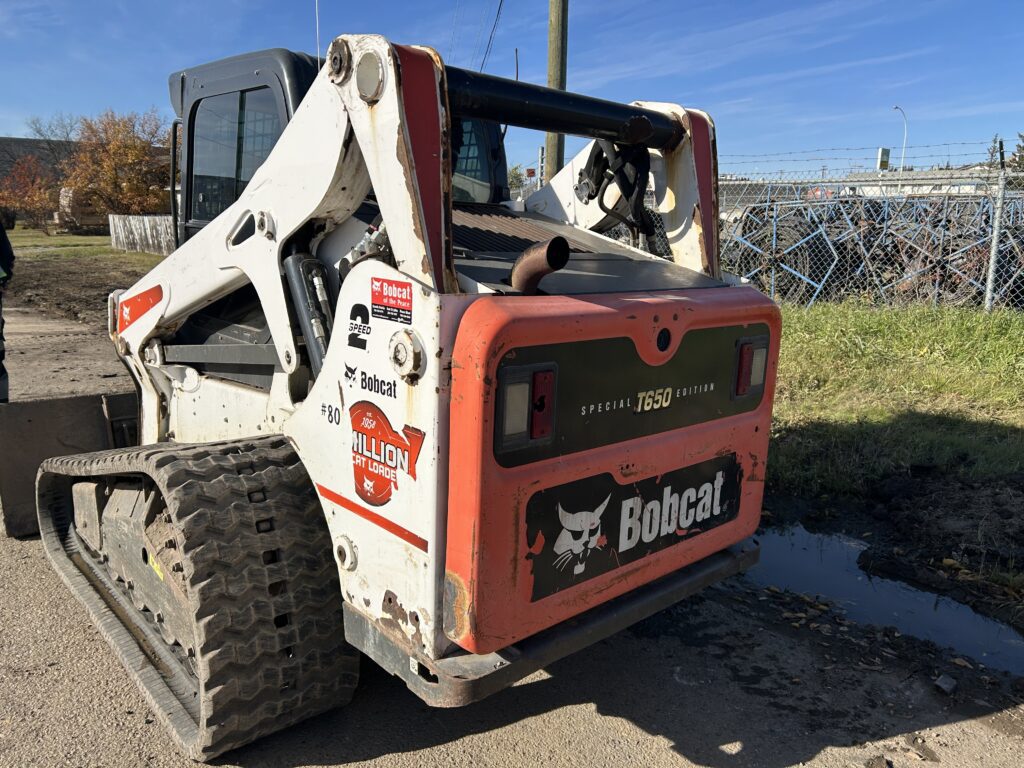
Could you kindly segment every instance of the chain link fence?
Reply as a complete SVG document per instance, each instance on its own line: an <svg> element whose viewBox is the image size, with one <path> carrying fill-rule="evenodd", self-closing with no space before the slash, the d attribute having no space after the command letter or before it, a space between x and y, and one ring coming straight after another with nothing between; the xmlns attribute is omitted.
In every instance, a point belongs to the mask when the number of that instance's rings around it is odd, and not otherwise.
<svg viewBox="0 0 1024 768"><path fill-rule="evenodd" d="M725 175L719 181L723 268L746 279L777 300L804 305L856 296L895 306L918 302L951 305L1024 309L1024 174L983 167L966 169L895 172L860 172L825 178L809 178L805 171L747 178Z"/></svg>
<svg viewBox="0 0 1024 768"><path fill-rule="evenodd" d="M1024 310L1024 170L1000 169L998 140L907 146L899 161L905 169L870 170L875 149L863 147L802 150L771 155L723 155L719 187L722 267L727 271L743 277L777 301L804 305L855 297L891 306L919 303ZM653 192L646 203L656 230L646 246L653 254L669 255L662 218L654 214ZM768 173L747 170L768 164L787 165L795 169ZM606 234L628 242L631 234L621 225ZM533 189L523 188L524 197Z"/></svg>

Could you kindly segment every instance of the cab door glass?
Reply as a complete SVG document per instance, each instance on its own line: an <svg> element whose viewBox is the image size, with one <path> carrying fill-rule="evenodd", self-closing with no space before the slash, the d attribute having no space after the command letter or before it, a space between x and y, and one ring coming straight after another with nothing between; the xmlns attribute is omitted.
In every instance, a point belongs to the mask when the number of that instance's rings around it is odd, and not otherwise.
<svg viewBox="0 0 1024 768"><path fill-rule="evenodd" d="M486 158L487 144L483 126L479 121L463 120L461 124L461 140L458 146L453 170L452 185L452 199L456 202L471 202L486 203L491 201L491 176L488 162Z"/></svg>
<svg viewBox="0 0 1024 768"><path fill-rule="evenodd" d="M193 122L191 219L198 221L210 222L237 199L258 168L268 156L282 130L276 99L268 87L247 91L235 92L208 97L199 102Z"/></svg>
<svg viewBox="0 0 1024 768"><path fill-rule="evenodd" d="M268 87L241 92L241 117L236 198L243 191L255 172L269 155L282 131L278 108L273 92Z"/></svg>

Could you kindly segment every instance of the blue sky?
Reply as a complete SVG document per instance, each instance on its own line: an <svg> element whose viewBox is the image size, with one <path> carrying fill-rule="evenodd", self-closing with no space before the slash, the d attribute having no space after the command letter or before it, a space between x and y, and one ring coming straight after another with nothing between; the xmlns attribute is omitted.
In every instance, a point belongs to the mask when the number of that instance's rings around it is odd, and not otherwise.
<svg viewBox="0 0 1024 768"><path fill-rule="evenodd" d="M1009 138L1024 130L1024 92L1020 85L1024 2L981 0L839 0L784 2L667 1L570 0L568 88L610 99L670 101L709 111L717 123L722 170L765 171L795 163L841 167L870 162L873 151L861 150L769 157L759 155L829 148L891 146L898 155L904 123L891 106L901 104L909 119L908 163L965 162L985 153L983 143L997 133ZM0 135L23 135L27 117L63 112L93 114L108 107L121 111L157 107L170 117L166 81L171 71L236 53L277 46L313 52L315 47L314 0L51 0L0 0ZM342 32L379 32L398 42L432 45L453 65L479 68L498 0L358 1L320 0L321 45ZM512 77L514 47L519 47L521 79L545 82L547 0L506 1L486 71ZM534 163L540 135L510 130L507 143L510 162ZM966 146L920 147L951 142L977 142Z"/></svg>

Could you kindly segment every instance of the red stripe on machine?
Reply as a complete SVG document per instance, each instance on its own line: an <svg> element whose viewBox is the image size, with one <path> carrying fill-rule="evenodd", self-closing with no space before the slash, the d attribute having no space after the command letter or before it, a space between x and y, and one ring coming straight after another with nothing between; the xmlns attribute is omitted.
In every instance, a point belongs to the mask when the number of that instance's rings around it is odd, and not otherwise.
<svg viewBox="0 0 1024 768"><path fill-rule="evenodd" d="M317 490L323 498L341 507L391 533L424 552L428 552L428 542L410 531L360 505L317 483Z"/></svg>
<svg viewBox="0 0 1024 768"><path fill-rule="evenodd" d="M121 298L118 307L118 332L122 333L139 318L162 300L164 292L159 284L129 298Z"/></svg>
<svg viewBox="0 0 1024 768"><path fill-rule="evenodd" d="M413 157L413 165L423 213L426 246L433 269L436 290L445 291L444 282L446 253L444 247L444 209L441 147L442 127L438 101L445 96L439 93L438 76L434 61L428 53L407 46L393 45L401 67L401 96Z"/></svg>

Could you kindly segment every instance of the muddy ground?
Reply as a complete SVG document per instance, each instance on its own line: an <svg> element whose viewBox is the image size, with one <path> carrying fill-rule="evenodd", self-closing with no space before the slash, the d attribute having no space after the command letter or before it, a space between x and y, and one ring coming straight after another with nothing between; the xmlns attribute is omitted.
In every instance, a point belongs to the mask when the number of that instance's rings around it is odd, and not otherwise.
<svg viewBox="0 0 1024 768"><path fill-rule="evenodd" d="M133 384L104 330L41 314L29 308L5 306L6 366L10 376L10 399L14 402L29 399L74 395L132 391Z"/></svg>
<svg viewBox="0 0 1024 768"><path fill-rule="evenodd" d="M848 621L841 612L811 596L754 587L744 579L733 579L534 675L513 688L462 710L436 710L426 707L399 682L364 658L362 683L353 703L224 756L217 764L228 766L524 766L713 766L717 768L779 768L798 765L834 768L943 764L960 768L1019 768L1024 744L1024 687L1013 679L915 638ZM194 764L179 755L108 648L47 563L38 540L0 541L0 765L190 766ZM951 695L940 691L933 682L943 674L957 683Z"/></svg>
<svg viewBox="0 0 1024 768"><path fill-rule="evenodd" d="M44 314L76 320L92 329L105 329L107 322L107 298L112 290L128 288L148 271L150 260L127 254L74 255L35 253L19 252L15 277L4 297L5 306L32 308Z"/></svg>
<svg viewBox="0 0 1024 768"><path fill-rule="evenodd" d="M859 563L869 573L899 580L951 598L1024 631L1024 501L1024 475L1008 475L990 482L964 482L933 467L914 467L907 476L893 477L878 486L870 499L835 499L825 502L782 497L766 499L765 524L785 526L797 522L815 533L842 533L869 543Z"/></svg>

